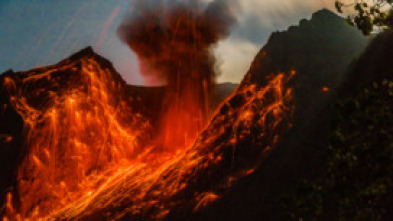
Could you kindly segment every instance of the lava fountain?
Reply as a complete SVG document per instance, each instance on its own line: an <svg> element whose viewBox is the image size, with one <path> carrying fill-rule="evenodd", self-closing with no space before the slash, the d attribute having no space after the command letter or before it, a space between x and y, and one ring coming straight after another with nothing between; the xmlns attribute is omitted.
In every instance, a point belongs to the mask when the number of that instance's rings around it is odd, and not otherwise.
<svg viewBox="0 0 393 221"><path fill-rule="evenodd" d="M164 103L166 109L160 123L160 137L164 148L171 149L187 146L193 142L199 133L205 126L207 121L210 96L215 84L216 73L215 66L215 59L211 48L222 39L228 36L231 26L235 21L233 10L230 1L215 0L209 4L204 4L198 1L184 1L167 4L154 1L136 1L134 9L129 17L125 19L118 30L119 37L139 56L142 73L148 80L166 84L168 91Z"/></svg>

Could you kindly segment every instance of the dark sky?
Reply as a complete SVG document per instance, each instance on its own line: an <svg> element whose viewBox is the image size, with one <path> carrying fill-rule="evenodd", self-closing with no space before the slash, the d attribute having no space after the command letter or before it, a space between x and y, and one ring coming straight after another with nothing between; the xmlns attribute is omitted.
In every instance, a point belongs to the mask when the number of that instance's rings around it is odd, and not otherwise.
<svg viewBox="0 0 393 221"><path fill-rule="evenodd" d="M17 71L30 69L34 67L53 64L90 45L100 54L112 61L117 69L130 84L143 84L143 80L139 74L137 60L127 47L120 42L116 35L116 29L129 9L132 0L0 0L0 73L10 69ZM241 80L254 56L266 41L272 31L286 29L287 26L298 23L301 18L309 18L313 12L323 7L332 7L334 0L240 0L241 6L237 11L238 15L238 24L233 30L229 39L221 43L216 51L221 63L222 74L218 80L222 82L228 81L237 82Z"/></svg>

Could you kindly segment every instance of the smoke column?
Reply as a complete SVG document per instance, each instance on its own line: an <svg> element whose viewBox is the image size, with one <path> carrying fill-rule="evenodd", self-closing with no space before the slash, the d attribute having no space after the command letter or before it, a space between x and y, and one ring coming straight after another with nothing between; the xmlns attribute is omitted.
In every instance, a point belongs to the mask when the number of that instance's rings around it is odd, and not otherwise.
<svg viewBox="0 0 393 221"><path fill-rule="evenodd" d="M140 69L147 82L154 84L167 84L168 91L164 102L166 110L160 125L164 146L170 148L186 145L195 138L205 125L207 119L209 96L215 84L215 79L217 75L215 68L215 58L212 52L212 47L229 35L231 26L235 23L235 17L233 13L233 1L219 0L208 3L204 3L199 0L189 1L159 1L139 0L134 2L133 9L118 28L118 34L121 40L129 46L139 57Z"/></svg>

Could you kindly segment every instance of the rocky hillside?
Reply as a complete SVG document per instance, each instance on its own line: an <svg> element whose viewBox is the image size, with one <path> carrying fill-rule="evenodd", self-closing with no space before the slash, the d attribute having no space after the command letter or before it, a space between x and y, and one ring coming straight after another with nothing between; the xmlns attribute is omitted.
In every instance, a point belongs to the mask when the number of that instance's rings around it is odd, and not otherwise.
<svg viewBox="0 0 393 221"><path fill-rule="evenodd" d="M358 30L346 24L344 19L327 10L322 10L313 14L311 20L303 20L296 26L289 27L287 31L273 33L269 40L256 57L246 79L257 82L264 81L264 77L271 73L296 71L296 75L292 79L290 83L294 91L295 112L291 131L284 136L276 149L254 174L248 178L222 200L195 216L195 220L213 220L217 219L230 220L285 220L284 216L281 198L286 195L296 191L295 185L304 178L313 176L323 170L325 159L324 151L329 142L332 119L330 109L347 75L347 69L354 59L360 56L368 44L368 39L361 34Z"/></svg>

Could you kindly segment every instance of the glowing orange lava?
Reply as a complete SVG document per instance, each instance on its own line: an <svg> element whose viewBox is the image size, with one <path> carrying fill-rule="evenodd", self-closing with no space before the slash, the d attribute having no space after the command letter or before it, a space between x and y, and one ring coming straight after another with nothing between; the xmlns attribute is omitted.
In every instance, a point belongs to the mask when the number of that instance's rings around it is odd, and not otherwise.
<svg viewBox="0 0 393 221"><path fill-rule="evenodd" d="M284 88L288 78L283 73L274 76L262 86L250 83L243 83L231 97L226 100L213 116L210 123L192 145L180 147L177 152L164 151L149 141L151 137L151 127L147 119L134 108L138 101L137 97L124 97L124 85L113 75L113 71L102 65L92 56L75 61L67 60L57 65L27 73L19 73L18 78L6 80L12 95L12 105L25 120L25 136L27 153L18 171L18 184L16 189L7 195L6 216L2 220L85 220L134 218L145 219L161 219L184 205L191 205L194 212L216 200L239 178L251 174L257 165L276 143L282 128L289 127L285 120L290 114L289 104L292 90ZM31 86L43 84L45 81L52 84L45 89ZM23 85L18 89L16 84Z"/></svg>
<svg viewBox="0 0 393 221"><path fill-rule="evenodd" d="M128 164L147 149L141 147L141 142L148 137L146 131L149 127L149 123L139 114L135 112L127 102L116 96L122 91L122 86L111 75L111 71L105 70L93 59L86 59L79 62L63 64L59 67L52 67L39 73L26 76L22 79L25 87L16 92L11 99L12 105L24 119L25 127L26 146L28 153L21 165L18 174L18 181L17 194L20 202L16 213L12 206L12 196L8 195L8 216L20 217L22 220L28 218L35 218L59 208L80 197L88 195L104 182L108 176L117 172L117 167ZM56 80L51 81L56 72L66 71L79 78L82 83L69 82L70 86L65 91L45 90L41 88L25 93L30 84L37 84L41 81L51 82L53 88L61 87ZM39 96L43 100L38 103L31 98L32 95Z"/></svg>

